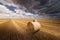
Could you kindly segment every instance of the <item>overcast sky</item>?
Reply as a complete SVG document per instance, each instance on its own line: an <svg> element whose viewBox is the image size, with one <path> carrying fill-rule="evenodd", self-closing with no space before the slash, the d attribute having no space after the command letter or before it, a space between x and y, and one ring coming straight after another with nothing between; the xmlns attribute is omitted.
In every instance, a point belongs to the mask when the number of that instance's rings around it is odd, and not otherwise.
<svg viewBox="0 0 60 40"><path fill-rule="evenodd" d="M19 1L21 2L22 5L23 1L19 0L12 1L12 0L0 0L0 14L3 14L4 13L5 14L5 13L8 13L10 15L11 14L12 15L13 14L13 17L14 15L17 16L18 13L20 15L20 17L26 17L29 16L29 19L32 16L34 19L35 17L38 18L39 17L39 18L60 18L60 12L59 13L60 9L59 8L60 8L59 4L60 4L60 1L57 0L54 0L52 1L52 0L50 0L50 3L52 4L52 3L55 3L56 2L56 4L54 4L54 6L51 7L51 6L50 7L49 6L48 7L47 6L46 7L45 6L43 7L43 6L41 6L42 8L40 8L40 6L38 6L38 4L44 5L46 3L46 5L48 5L49 2L49 0L46 0L46 1L42 0L41 2L38 0L38 1L35 1L33 0L31 4L31 1L25 0L25 4L23 4L23 6L21 5L20 4ZM43 13L42 14L40 10L42 10ZM33 8L35 8L34 10ZM36 8L38 9L36 10ZM28 2L26 3L26 2ZM37 6L35 7L35 6ZM27 9L27 8L29 8ZM57 2L56 1L57 1ZM46 2L47 2L47 3ZM26 4L26 5L25 4ZM32 4L32 5L31 5ZM25 6L24 5L25 5Z"/></svg>

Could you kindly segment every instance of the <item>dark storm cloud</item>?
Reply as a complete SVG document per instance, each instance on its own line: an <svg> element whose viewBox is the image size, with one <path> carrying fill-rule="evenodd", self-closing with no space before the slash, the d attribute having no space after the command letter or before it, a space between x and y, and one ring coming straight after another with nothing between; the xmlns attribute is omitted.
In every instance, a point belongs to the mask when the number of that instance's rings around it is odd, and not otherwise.
<svg viewBox="0 0 60 40"><path fill-rule="evenodd" d="M60 0L11 0L16 4L20 4L18 5L26 7L28 11L34 14L39 14L39 16L42 15L46 15L52 18L60 18ZM25 9L25 11L26 11L26 10Z"/></svg>
<svg viewBox="0 0 60 40"><path fill-rule="evenodd" d="M24 6L29 9L33 9L40 8L39 6L44 5L49 1L47 0L12 0L15 4L19 4Z"/></svg>

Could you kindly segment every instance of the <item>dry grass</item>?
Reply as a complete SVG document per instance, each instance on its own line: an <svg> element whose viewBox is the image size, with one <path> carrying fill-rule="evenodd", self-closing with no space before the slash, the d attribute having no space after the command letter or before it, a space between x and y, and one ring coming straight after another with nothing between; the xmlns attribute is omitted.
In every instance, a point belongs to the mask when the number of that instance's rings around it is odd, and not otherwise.
<svg viewBox="0 0 60 40"><path fill-rule="evenodd" d="M34 34L30 33L29 31L30 31L27 26L27 23L30 21L32 21L32 19L17 19L19 20L15 19L10 19L12 20L7 19L5 20L1 19L0 22L0 40L60 40L60 19L37 19L39 23L40 21L41 25L42 26L40 31Z"/></svg>

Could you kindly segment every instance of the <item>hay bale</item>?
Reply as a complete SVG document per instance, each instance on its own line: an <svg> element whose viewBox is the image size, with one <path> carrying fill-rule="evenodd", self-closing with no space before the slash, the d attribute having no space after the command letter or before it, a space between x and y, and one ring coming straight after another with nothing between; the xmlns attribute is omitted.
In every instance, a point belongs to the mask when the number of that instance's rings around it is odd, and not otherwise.
<svg viewBox="0 0 60 40"><path fill-rule="evenodd" d="M36 22L29 22L28 21L27 26L30 32L34 33L40 30L41 26L39 22L35 21Z"/></svg>

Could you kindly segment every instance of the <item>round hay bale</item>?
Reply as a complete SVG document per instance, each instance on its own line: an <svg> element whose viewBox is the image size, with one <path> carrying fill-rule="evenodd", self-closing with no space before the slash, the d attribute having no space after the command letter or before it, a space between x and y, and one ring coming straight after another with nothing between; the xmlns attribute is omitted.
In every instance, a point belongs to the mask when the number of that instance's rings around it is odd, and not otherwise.
<svg viewBox="0 0 60 40"><path fill-rule="evenodd" d="M35 22L28 22L27 24L28 30L33 33L34 33L40 30L41 25L39 24L41 23Z"/></svg>

